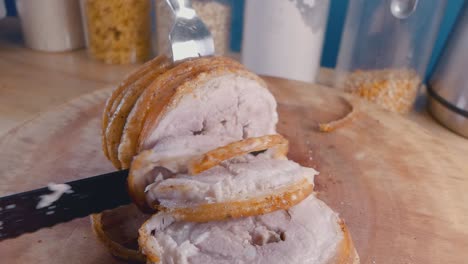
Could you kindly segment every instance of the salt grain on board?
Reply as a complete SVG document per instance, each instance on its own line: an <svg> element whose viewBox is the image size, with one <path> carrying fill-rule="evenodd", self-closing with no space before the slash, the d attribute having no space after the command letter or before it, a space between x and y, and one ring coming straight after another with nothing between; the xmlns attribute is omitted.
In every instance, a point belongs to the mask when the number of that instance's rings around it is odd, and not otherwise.
<svg viewBox="0 0 468 264"><path fill-rule="evenodd" d="M49 183L48 185L48 189L52 191L52 193L45 195L40 196L41 199L37 205L35 209L39 209L44 208L49 206L56 201L65 193L69 193L73 192L70 185L66 184L61 184Z"/></svg>
<svg viewBox="0 0 468 264"><path fill-rule="evenodd" d="M358 160L363 160L366 156L366 154L362 152L359 152L355 154L355 159Z"/></svg>

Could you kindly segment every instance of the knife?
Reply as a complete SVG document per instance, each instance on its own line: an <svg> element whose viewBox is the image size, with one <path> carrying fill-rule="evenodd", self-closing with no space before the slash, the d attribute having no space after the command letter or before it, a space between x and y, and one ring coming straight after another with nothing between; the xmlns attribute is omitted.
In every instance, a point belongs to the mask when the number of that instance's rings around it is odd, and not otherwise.
<svg viewBox="0 0 468 264"><path fill-rule="evenodd" d="M45 227L50 227L58 223L66 222L76 218L84 217L93 213L101 212L107 209L112 209L122 205L129 204L131 201L127 191L127 184L128 170L122 170L69 182L62 184L51 184L47 187L7 196L0 198L0 241L10 238L13 238L25 233L33 232Z"/></svg>

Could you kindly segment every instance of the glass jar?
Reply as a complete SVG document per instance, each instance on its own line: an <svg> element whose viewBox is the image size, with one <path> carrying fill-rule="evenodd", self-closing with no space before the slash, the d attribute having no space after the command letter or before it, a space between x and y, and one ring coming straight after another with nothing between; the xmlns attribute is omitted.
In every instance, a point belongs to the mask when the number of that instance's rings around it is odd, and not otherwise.
<svg viewBox="0 0 468 264"><path fill-rule="evenodd" d="M229 0L192 0L192 6L193 8L209 29L214 39L215 51L215 55L227 55L229 52L230 30L231 26L231 8ZM159 54L163 54L169 52L169 33L172 27L174 20L174 16L169 6L165 0L155 0L156 28L156 49Z"/></svg>
<svg viewBox="0 0 468 264"><path fill-rule="evenodd" d="M151 0L81 0L81 6L85 29L87 46L90 56L94 58L110 64L125 64L145 61L151 56Z"/></svg>
<svg viewBox="0 0 468 264"><path fill-rule="evenodd" d="M256 73L309 82L314 82L319 68L330 0L311 1L301 0L294 1L278 0L261 1L255 0L246 0L242 49L242 62L250 69Z"/></svg>
<svg viewBox="0 0 468 264"><path fill-rule="evenodd" d="M411 110L416 98L427 67L445 8L446 0L428 0L422 1L400 0L350 0L340 47L336 69L335 86L374 102L391 111L405 113Z"/></svg>

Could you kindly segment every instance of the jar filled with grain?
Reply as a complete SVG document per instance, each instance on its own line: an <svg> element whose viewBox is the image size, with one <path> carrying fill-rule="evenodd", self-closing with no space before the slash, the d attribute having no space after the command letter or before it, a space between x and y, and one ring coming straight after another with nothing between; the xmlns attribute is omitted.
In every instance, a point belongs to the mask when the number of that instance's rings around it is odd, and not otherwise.
<svg viewBox="0 0 468 264"><path fill-rule="evenodd" d="M85 33L88 51L91 57L109 64L122 64L142 62L150 58L151 52L151 0L81 0L81 7L83 19L85 27Z"/></svg>
<svg viewBox="0 0 468 264"><path fill-rule="evenodd" d="M350 0L341 42L335 74L335 86L357 95L377 104L388 110L399 113L406 113L412 109L425 74L446 5L447 0L406 1L385 0Z"/></svg>
<svg viewBox="0 0 468 264"><path fill-rule="evenodd" d="M227 55L229 52L230 30L231 20L231 8L229 0L192 0L192 7L207 26L213 36L216 55ZM156 28L156 49L158 54L164 54L169 52L169 34L175 18L166 0L155 0Z"/></svg>

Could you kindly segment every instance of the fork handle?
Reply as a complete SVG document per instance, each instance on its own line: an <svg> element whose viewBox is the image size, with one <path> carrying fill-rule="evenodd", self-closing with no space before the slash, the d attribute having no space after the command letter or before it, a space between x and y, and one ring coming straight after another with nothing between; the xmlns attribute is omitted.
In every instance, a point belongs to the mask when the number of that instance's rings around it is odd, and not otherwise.
<svg viewBox="0 0 468 264"><path fill-rule="evenodd" d="M192 9L192 5L191 0L166 0L166 1L173 11L174 13L178 13L181 9Z"/></svg>

